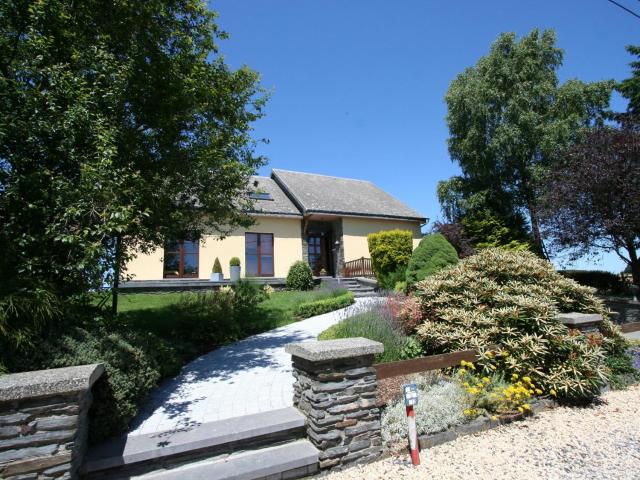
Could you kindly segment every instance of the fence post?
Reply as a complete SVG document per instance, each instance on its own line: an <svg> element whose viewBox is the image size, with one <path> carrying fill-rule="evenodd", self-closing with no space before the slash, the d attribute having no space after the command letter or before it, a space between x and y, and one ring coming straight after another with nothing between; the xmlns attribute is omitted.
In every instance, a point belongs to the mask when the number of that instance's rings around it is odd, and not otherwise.
<svg viewBox="0 0 640 480"><path fill-rule="evenodd" d="M286 352L292 355L294 378L294 405L307 417L307 436L320 452L319 465L321 469L338 469L356 463L365 463L377 459L382 452L381 414L376 401L377 377L373 367L374 355L385 351L381 343L362 338L307 342L286 345Z"/></svg>

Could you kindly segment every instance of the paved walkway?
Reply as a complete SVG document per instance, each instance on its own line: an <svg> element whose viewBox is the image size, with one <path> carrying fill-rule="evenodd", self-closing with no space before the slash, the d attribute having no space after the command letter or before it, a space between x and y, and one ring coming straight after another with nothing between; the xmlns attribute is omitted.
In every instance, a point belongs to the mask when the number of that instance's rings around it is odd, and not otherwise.
<svg viewBox="0 0 640 480"><path fill-rule="evenodd" d="M292 406L293 380L290 355L285 353L284 346L289 343L313 340L328 327L351 315L368 307L380 298L372 297L357 299L355 304L347 308L314 317L257 335L215 350L187 364L178 376L163 383L152 395L149 401L134 421L129 436L146 434L175 429L187 429L198 424Z"/></svg>

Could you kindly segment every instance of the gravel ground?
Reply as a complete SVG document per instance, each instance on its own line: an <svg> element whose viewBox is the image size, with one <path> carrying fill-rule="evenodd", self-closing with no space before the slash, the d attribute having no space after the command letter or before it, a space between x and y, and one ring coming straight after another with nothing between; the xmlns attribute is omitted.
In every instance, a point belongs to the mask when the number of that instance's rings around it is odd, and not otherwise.
<svg viewBox="0 0 640 480"><path fill-rule="evenodd" d="M422 464L416 468L411 466L406 456L389 458L367 465L353 468L326 476L329 480L396 479L519 479L640 479L640 386L635 386L623 391L609 392L603 395L601 405L585 408L559 408L541 413L536 417L478 434L459 438L452 442L421 452Z"/></svg>

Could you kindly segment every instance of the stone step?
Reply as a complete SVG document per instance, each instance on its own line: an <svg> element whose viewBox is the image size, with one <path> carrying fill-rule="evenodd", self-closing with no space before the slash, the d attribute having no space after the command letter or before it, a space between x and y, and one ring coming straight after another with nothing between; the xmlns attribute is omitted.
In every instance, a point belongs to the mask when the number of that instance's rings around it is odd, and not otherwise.
<svg viewBox="0 0 640 480"><path fill-rule="evenodd" d="M296 408L289 407L276 410L213 422L206 423L191 427L143 435L125 436L109 441L90 450L83 466L83 472L87 478L115 478L122 476L140 475L155 470L160 466L196 461L251 448L256 448L299 439L305 435L305 418Z"/></svg>
<svg viewBox="0 0 640 480"><path fill-rule="evenodd" d="M159 470L139 476L132 476L131 479L150 480L218 480L293 479L305 477L318 473L318 450L307 440L298 440L284 444L255 450L232 453L226 456L183 465L172 468Z"/></svg>
<svg viewBox="0 0 640 480"><path fill-rule="evenodd" d="M379 296L378 292L372 291L368 292L354 292L354 297L356 298L375 297Z"/></svg>

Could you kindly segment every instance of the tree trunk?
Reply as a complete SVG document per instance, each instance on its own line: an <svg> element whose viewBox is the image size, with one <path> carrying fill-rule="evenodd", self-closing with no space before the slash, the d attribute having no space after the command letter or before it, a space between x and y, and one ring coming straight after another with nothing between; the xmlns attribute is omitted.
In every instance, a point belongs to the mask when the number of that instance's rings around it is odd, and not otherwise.
<svg viewBox="0 0 640 480"><path fill-rule="evenodd" d="M113 279L112 292L112 313L114 316L117 315L118 307L118 297L119 289L120 271L121 249L121 238L118 234L114 239L115 243L114 275Z"/></svg>
<svg viewBox="0 0 640 480"><path fill-rule="evenodd" d="M535 251L544 258L548 260L548 257L541 234L540 229L539 219L536 207L533 201L529 199L528 206L529 213L530 219Z"/></svg>
<svg viewBox="0 0 640 480"><path fill-rule="evenodd" d="M640 261L637 254L633 241L627 241L627 248L629 255L631 272L632 274L632 280L633 284L640 286Z"/></svg>

